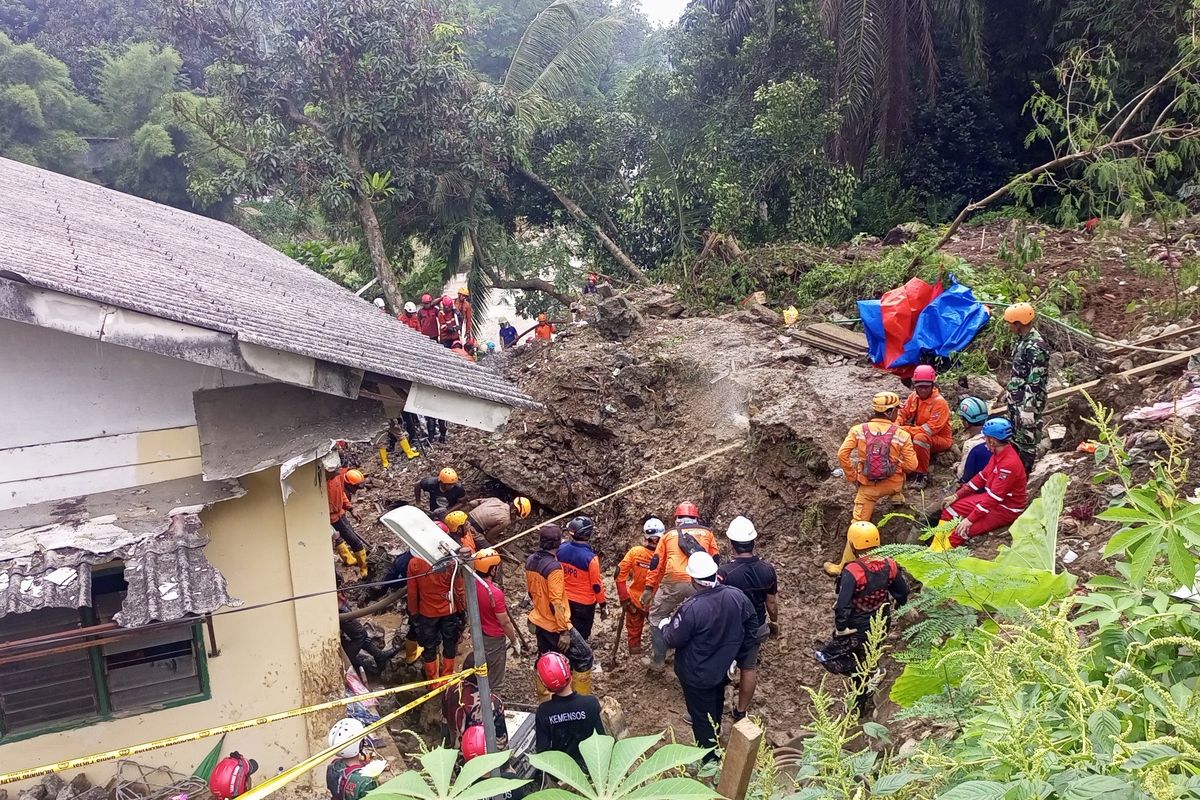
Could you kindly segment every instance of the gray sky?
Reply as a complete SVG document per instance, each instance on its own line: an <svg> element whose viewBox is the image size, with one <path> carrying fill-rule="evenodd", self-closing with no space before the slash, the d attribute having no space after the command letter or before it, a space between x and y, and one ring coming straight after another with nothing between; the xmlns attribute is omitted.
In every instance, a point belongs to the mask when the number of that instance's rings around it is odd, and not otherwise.
<svg viewBox="0 0 1200 800"><path fill-rule="evenodd" d="M665 26L677 20L689 0L641 0L641 5L643 10L650 22L658 26Z"/></svg>

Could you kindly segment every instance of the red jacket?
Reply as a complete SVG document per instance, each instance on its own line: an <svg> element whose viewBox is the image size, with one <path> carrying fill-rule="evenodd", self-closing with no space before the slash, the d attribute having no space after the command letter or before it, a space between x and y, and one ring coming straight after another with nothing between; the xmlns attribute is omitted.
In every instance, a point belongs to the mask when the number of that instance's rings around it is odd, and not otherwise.
<svg viewBox="0 0 1200 800"><path fill-rule="evenodd" d="M956 496L960 498L970 496L975 503L967 518L973 522L999 508L1018 514L1027 506L1027 474L1016 448L1008 444L998 452L994 453L983 470L957 490Z"/></svg>
<svg viewBox="0 0 1200 800"><path fill-rule="evenodd" d="M406 325L416 331L421 332L421 325L419 313L410 314L402 313L396 317Z"/></svg>
<svg viewBox="0 0 1200 800"><path fill-rule="evenodd" d="M440 332L439 316L437 310L431 307L423 307L417 311L417 315L419 326L417 330L423 334L437 340L439 336Z"/></svg>

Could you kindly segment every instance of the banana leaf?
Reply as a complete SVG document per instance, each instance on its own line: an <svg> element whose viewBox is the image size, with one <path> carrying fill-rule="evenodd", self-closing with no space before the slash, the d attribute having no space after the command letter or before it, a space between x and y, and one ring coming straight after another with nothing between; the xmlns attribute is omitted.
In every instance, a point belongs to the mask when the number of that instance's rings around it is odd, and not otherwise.
<svg viewBox="0 0 1200 800"><path fill-rule="evenodd" d="M208 782L217 764L221 759L221 755L226 734L222 734L216 745L212 749L196 768L192 774L196 777Z"/></svg>

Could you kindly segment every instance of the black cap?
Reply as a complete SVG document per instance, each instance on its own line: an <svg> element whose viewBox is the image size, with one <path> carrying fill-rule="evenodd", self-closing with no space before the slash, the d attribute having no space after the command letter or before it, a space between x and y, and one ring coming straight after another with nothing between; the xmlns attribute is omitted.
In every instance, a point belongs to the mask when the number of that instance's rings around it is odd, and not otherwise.
<svg viewBox="0 0 1200 800"><path fill-rule="evenodd" d="M539 531L539 547L547 550L556 548L562 543L562 532L560 527L555 524L549 524L543 526Z"/></svg>

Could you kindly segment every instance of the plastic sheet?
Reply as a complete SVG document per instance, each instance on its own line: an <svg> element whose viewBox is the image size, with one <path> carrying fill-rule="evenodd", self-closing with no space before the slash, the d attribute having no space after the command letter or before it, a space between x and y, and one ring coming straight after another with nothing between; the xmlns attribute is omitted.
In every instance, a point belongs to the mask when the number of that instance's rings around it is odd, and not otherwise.
<svg viewBox="0 0 1200 800"><path fill-rule="evenodd" d="M989 319L988 310L973 295L970 288L957 283L951 275L951 285L944 290L940 283L933 286L918 278L911 279L904 286L888 291L878 300L862 300L857 303L868 341L868 352L873 364L905 375L927 355L946 357L965 348Z"/></svg>

